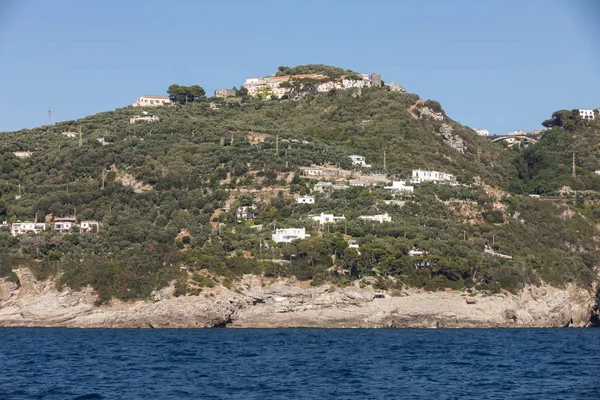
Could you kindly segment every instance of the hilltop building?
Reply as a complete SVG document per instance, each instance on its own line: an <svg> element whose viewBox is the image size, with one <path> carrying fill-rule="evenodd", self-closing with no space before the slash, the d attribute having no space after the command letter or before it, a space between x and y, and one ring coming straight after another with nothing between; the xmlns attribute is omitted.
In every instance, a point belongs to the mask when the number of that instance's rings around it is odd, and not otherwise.
<svg viewBox="0 0 600 400"><path fill-rule="evenodd" d="M322 80L323 82L317 84L316 87L317 92L327 92L333 89L344 89L359 88L375 86L381 86L381 75L377 74L367 75L369 74L356 74L360 79L350 79L344 76L337 80L329 80L328 76L321 74L301 74L297 75L273 76L262 78L247 78L243 86L247 89L250 96L255 96L259 94L271 94L277 97L280 97L290 92L292 88L283 87L279 86L283 83L289 81L293 78L298 79L307 79Z"/></svg>
<svg viewBox="0 0 600 400"><path fill-rule="evenodd" d="M387 84L384 86L390 89L389 90L393 92L397 92L406 93L406 89L403 87L398 85L394 82Z"/></svg>
<svg viewBox="0 0 600 400"><path fill-rule="evenodd" d="M134 107L154 107L171 104L172 103L170 97L166 96L144 95L137 98L136 101L131 105Z"/></svg>
<svg viewBox="0 0 600 400"><path fill-rule="evenodd" d="M306 234L305 228L288 228L284 229L276 229L272 236L272 240L278 243L290 243L296 240L303 240L311 236L308 234Z"/></svg>
<svg viewBox="0 0 600 400"><path fill-rule="evenodd" d="M475 132L480 136L489 136L489 130L487 129L474 129Z"/></svg>
<svg viewBox="0 0 600 400"><path fill-rule="evenodd" d="M18 158L26 158L31 157L32 153L33 152L27 151L15 151L17 152L13 152L13 155Z"/></svg>
<svg viewBox="0 0 600 400"><path fill-rule="evenodd" d="M595 115L594 110L592 110L578 109L579 113L582 119L587 119L591 120L595 119Z"/></svg>
<svg viewBox="0 0 600 400"><path fill-rule="evenodd" d="M314 196L304 196L296 199L296 202L299 204L313 204L315 203L315 199Z"/></svg>

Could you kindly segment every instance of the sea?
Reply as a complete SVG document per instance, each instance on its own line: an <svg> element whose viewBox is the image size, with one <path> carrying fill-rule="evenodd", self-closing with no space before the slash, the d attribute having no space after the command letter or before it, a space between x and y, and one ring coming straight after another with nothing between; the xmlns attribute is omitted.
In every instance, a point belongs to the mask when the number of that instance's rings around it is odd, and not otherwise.
<svg viewBox="0 0 600 400"><path fill-rule="evenodd" d="M137 329L0 328L0 399L302 399L600 399L600 329Z"/></svg>

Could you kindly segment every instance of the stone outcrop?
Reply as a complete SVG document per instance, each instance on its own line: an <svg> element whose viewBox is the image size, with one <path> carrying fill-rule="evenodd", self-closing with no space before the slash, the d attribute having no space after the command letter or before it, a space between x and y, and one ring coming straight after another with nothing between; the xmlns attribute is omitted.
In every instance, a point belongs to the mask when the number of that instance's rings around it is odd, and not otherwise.
<svg viewBox="0 0 600 400"><path fill-rule="evenodd" d="M429 292L413 289L394 291L393 295L377 293L369 284L361 288L358 283L345 287L325 286L305 287L290 280L271 280L254 276L245 276L235 292L221 286L206 290L199 296L174 297L172 287L154 292L149 301L124 302L115 301L99 306L94 305L97 298L91 287L76 292L68 288L58 291L52 281L38 282L27 269L15 270L21 283L20 287L11 282L0 280L0 326L129 327L345 327L557 327L570 326L581 327L589 325L595 302L594 294L575 287L560 289L548 286L528 287L519 294L473 295L456 291Z"/></svg>
<svg viewBox="0 0 600 400"><path fill-rule="evenodd" d="M420 111L420 118L422 118L426 116L438 121L443 121L445 118L443 113L433 111L431 108L427 107L422 107Z"/></svg>
<svg viewBox="0 0 600 400"><path fill-rule="evenodd" d="M450 146L458 151L463 154L466 152L467 148L466 144L465 144L463 139L459 136L453 134L453 129L450 125L446 124L442 124L440 128L440 134L446 143Z"/></svg>

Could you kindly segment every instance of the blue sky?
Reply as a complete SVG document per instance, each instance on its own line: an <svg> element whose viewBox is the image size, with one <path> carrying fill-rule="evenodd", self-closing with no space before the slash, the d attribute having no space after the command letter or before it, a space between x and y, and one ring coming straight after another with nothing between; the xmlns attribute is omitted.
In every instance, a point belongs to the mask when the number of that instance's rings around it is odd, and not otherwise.
<svg viewBox="0 0 600 400"><path fill-rule="evenodd" d="M600 108L600 2L593 0L482 0L312 1L250 1L88 0L0 0L0 132L46 124L48 107L52 109L52 122L72 119L129 105L141 94L164 94L170 83L202 85L209 94L216 88L240 86L246 77L270 75L280 65L291 66L310 63L330 64L365 73L381 73L385 81L393 81L422 97L439 100L451 118L469 126L487 128L495 135L518 129L528 130L539 129L540 123L559 108Z"/></svg>

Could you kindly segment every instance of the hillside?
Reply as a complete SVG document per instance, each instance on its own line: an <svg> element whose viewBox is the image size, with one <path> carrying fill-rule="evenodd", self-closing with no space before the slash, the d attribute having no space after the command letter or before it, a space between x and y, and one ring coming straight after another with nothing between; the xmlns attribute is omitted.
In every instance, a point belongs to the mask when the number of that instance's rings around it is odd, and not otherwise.
<svg viewBox="0 0 600 400"><path fill-rule="evenodd" d="M59 284L81 289L90 284L100 296L98 300L148 298L152 291L174 283L176 295L198 295L216 283L235 290L243 274L296 278L314 285L327 281L340 285L373 276L376 288L392 290L404 287L445 288L517 292L523 285L544 282L560 287L568 283L591 289L597 274L600 209L593 200L539 199L520 196L549 184L553 189L564 183L559 172L550 178L534 155L563 138L562 127L552 128L537 145L524 150L507 150L450 119L436 101L423 101L416 95L365 87L361 92L339 90L287 100L245 100L240 103L215 98L145 110L161 119L157 123L129 122L144 109L128 107L50 126L0 134L0 221L50 221L57 217L76 216L78 221L100 221L98 235L76 233L62 235L51 231L29 236L12 237L7 229L0 230L0 276L17 281L13 268L27 266L41 279L57 275ZM332 165L359 179L372 173L386 174L392 180L410 178L412 169L437 170L456 175L460 186L419 184L412 194L393 195L381 185L373 187L350 186L346 189L321 193L314 190L318 180L301 177L300 166ZM276 243L271 240L273 228L305 228L311 237L290 243ZM345 217L345 222L321 226L307 216L325 213ZM361 154L372 167L368 170L352 165L349 155ZM357 217L388 213L392 222L375 223ZM239 206L253 206L254 220L235 215ZM296 204L295 197L312 193L315 204ZM18 159L13 152L30 151L32 156ZM595 177L590 184L582 180L583 188L596 189ZM358 250L347 245L352 237L360 246ZM577 144L587 134L569 139ZM67 131L76 132L75 138L62 134ZM580 146L592 152L587 141ZM348 185L348 178L336 182Z"/></svg>

